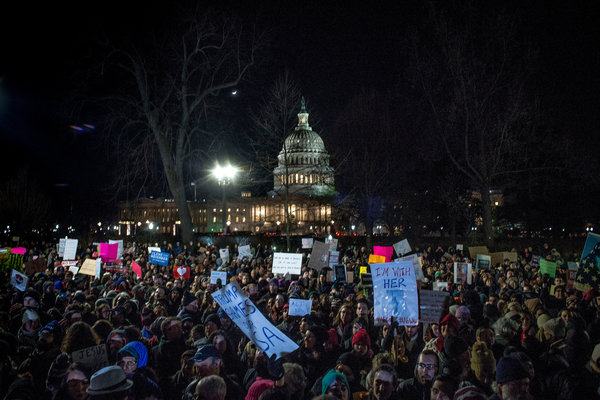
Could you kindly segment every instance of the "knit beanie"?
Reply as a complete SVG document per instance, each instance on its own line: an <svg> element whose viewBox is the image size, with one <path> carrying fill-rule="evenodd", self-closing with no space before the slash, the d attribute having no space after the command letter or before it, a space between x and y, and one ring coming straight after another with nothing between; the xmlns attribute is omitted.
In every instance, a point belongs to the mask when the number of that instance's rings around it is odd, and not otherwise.
<svg viewBox="0 0 600 400"><path fill-rule="evenodd" d="M550 333L554 339L559 340L557 339L562 339L565 335L565 324L563 318L554 318L549 320L543 325L544 333Z"/></svg>
<svg viewBox="0 0 600 400"><path fill-rule="evenodd" d="M249 388L245 400L258 400L262 393L274 386L274 381L267 379L263 379L259 375Z"/></svg>
<svg viewBox="0 0 600 400"><path fill-rule="evenodd" d="M119 358L126 356L130 356L135 358L137 362L137 366L138 368L146 366L148 357L147 349L144 344L138 341L134 341L129 343L119 350L118 353Z"/></svg>
<svg viewBox="0 0 600 400"><path fill-rule="evenodd" d="M325 375L322 380L322 390L321 394L326 394L327 390L331 384L335 382L335 381L339 381L343 382L346 386L348 392L350 393L350 386L345 375L334 370L334 369L330 369Z"/></svg>
<svg viewBox="0 0 600 400"><path fill-rule="evenodd" d="M60 343L62 341L63 337L63 330L61 325L55 319L44 326L42 328L39 332L47 331L51 333L53 335L55 344L56 343Z"/></svg>
<svg viewBox="0 0 600 400"><path fill-rule="evenodd" d="M352 347L356 344L366 344L370 349L371 347L371 340L366 330L364 329L359 329L354 335L352 339Z"/></svg>
<svg viewBox="0 0 600 400"><path fill-rule="evenodd" d="M537 327L540 329L542 329L544 325L551 317L547 314L542 314L536 319Z"/></svg>
<svg viewBox="0 0 600 400"><path fill-rule="evenodd" d="M481 373L482 371L489 372L494 372L496 367L496 361L492 351L489 350L485 342L480 341L475 343L472 347L471 354L471 369L476 373Z"/></svg>
<svg viewBox="0 0 600 400"><path fill-rule="evenodd" d="M23 298L29 297L35 300L38 305L39 305L40 301L40 294L36 291L33 289L29 289L25 291L23 295Z"/></svg>
<svg viewBox="0 0 600 400"><path fill-rule="evenodd" d="M529 374L525 367L518 359L511 357L506 356L501 358L497 365L496 370L496 382L499 384L504 384L509 382L518 380L529 377Z"/></svg>
<svg viewBox="0 0 600 400"><path fill-rule="evenodd" d="M194 301L197 300L196 296L195 296L191 293L186 291L186 292L183 293L182 302L182 306L184 307L188 305Z"/></svg>
<svg viewBox="0 0 600 400"><path fill-rule="evenodd" d="M345 352L340 355L337 360L336 364L342 364L349 367L352 371L355 376L359 376L361 367L360 360L356 353L352 352ZM598 345L599 349L599 358L600 356L600 345Z"/></svg>
<svg viewBox="0 0 600 400"><path fill-rule="evenodd" d="M473 385L469 385L461 388L455 392L453 400L487 400L488 396L479 388Z"/></svg>
<svg viewBox="0 0 600 400"><path fill-rule="evenodd" d="M457 332L459 331L460 327L460 323L456 317L453 314L449 313L441 319L439 324L442 325L447 323L450 326L454 327Z"/></svg>
<svg viewBox="0 0 600 400"><path fill-rule="evenodd" d="M449 335L444 338L444 342L443 347L445 354L450 358L455 358L459 356L463 353L468 350L468 344L461 338L453 335Z"/></svg>
<svg viewBox="0 0 600 400"><path fill-rule="evenodd" d="M212 322L216 324L219 329L221 325L220 320L220 319L216 314L212 313L210 314L208 314L204 319L203 323L205 324L208 322Z"/></svg>
<svg viewBox="0 0 600 400"><path fill-rule="evenodd" d="M26 309L23 314L22 317L22 323L24 324L29 321L38 320L40 319L39 316L34 310L30 309Z"/></svg>

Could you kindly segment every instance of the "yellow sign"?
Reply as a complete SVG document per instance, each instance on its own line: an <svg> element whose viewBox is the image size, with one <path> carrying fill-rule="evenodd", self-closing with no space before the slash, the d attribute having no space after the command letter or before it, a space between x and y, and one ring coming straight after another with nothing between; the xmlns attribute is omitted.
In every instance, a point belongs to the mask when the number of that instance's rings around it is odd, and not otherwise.
<svg viewBox="0 0 600 400"><path fill-rule="evenodd" d="M370 255L369 256L369 261L368 259L369 264L376 263L385 263L386 259L385 256L381 256L372 254Z"/></svg>
<svg viewBox="0 0 600 400"><path fill-rule="evenodd" d="M365 266L361 266L360 269L360 274L368 273L367 272L367 267Z"/></svg>

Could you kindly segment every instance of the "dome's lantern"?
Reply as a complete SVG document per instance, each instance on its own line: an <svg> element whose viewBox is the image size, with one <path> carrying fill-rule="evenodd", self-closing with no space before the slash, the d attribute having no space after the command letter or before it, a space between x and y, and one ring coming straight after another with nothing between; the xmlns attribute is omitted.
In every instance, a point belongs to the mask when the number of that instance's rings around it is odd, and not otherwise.
<svg viewBox="0 0 600 400"><path fill-rule="evenodd" d="M334 186L333 171L329 164L329 155L325 148L322 138L308 124L308 113L306 109L305 101L303 96L301 104L301 109L298 115L298 124L293 131L285 140L284 145L278 157L278 165L274 171L274 191L278 194L284 194L287 182L289 189L289 193L320 196L330 194Z"/></svg>

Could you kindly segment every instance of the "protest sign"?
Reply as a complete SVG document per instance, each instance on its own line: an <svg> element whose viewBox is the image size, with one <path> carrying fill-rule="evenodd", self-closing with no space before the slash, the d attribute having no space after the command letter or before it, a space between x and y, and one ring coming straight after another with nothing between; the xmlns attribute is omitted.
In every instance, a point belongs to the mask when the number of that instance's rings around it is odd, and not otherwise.
<svg viewBox="0 0 600 400"><path fill-rule="evenodd" d="M78 261L74 260L69 260L71 261L63 261L58 265L64 267L68 267L77 265Z"/></svg>
<svg viewBox="0 0 600 400"><path fill-rule="evenodd" d="M149 263L155 264L163 266L167 266L169 262L170 254L167 252L163 252L151 251L149 259Z"/></svg>
<svg viewBox="0 0 600 400"><path fill-rule="evenodd" d="M18 254L25 255L26 251L26 248L24 247L13 247L11 251L12 254Z"/></svg>
<svg viewBox="0 0 600 400"><path fill-rule="evenodd" d="M369 256L368 263L370 264L381 263L385 263L385 257L372 254L370 255Z"/></svg>
<svg viewBox="0 0 600 400"><path fill-rule="evenodd" d="M73 274L73 276L77 275L80 268L75 266L69 266L67 270Z"/></svg>
<svg viewBox="0 0 600 400"><path fill-rule="evenodd" d="M532 255L531 266L537 268L539 268L540 264L540 259L541 257L537 255Z"/></svg>
<svg viewBox="0 0 600 400"><path fill-rule="evenodd" d="M116 259L121 259L123 254L124 249L123 240L109 240L109 244L117 244L118 246L117 252Z"/></svg>
<svg viewBox="0 0 600 400"><path fill-rule="evenodd" d="M468 263L460 263L454 262L454 284L472 284L472 264Z"/></svg>
<svg viewBox="0 0 600 400"><path fill-rule="evenodd" d="M472 246L474 247L469 247L469 256L472 260L476 260L478 254L482 254L489 255L489 251L487 247L488 246Z"/></svg>
<svg viewBox="0 0 600 400"><path fill-rule="evenodd" d="M78 243L78 239L65 239L64 251L63 256L63 260L75 260L76 256L77 249Z"/></svg>
<svg viewBox="0 0 600 400"><path fill-rule="evenodd" d="M23 292L26 290L29 279L26 275L19 272L14 269L13 268L11 275L11 277L10 284L18 290Z"/></svg>
<svg viewBox="0 0 600 400"><path fill-rule="evenodd" d="M153 251L160 252L162 251L160 247L153 247L149 246L148 249L148 254L151 254Z"/></svg>
<svg viewBox="0 0 600 400"><path fill-rule="evenodd" d="M445 307L445 303L449 298L449 293L444 291L425 290L423 288L419 293L419 302L420 316L419 318L420 322L429 323L439 323L441 317Z"/></svg>
<svg viewBox="0 0 600 400"><path fill-rule="evenodd" d="M141 279L143 279L141 267L139 264L137 264L135 260L132 260L132 271Z"/></svg>
<svg viewBox="0 0 600 400"><path fill-rule="evenodd" d="M113 261L105 263L105 270L109 272L113 272L122 273L126 270L125 269L122 263L122 261ZM102 259L98 259L96 260L100 260Z"/></svg>
<svg viewBox="0 0 600 400"><path fill-rule="evenodd" d="M504 263L504 253L502 252L496 252L494 253L490 253L489 255L491 259L491 264L494 268L498 265L503 265Z"/></svg>
<svg viewBox="0 0 600 400"><path fill-rule="evenodd" d="M412 250L407 239L405 239L393 245L393 248L398 256L402 256L412 251Z"/></svg>
<svg viewBox="0 0 600 400"><path fill-rule="evenodd" d="M348 283L353 283L354 281L354 271L346 271L346 279Z"/></svg>
<svg viewBox="0 0 600 400"><path fill-rule="evenodd" d="M59 257L64 257L64 254L65 246L67 238L63 238L59 239L58 249Z"/></svg>
<svg viewBox="0 0 600 400"><path fill-rule="evenodd" d="M275 274L281 274L283 275L287 273L297 275L301 275L302 258L302 254L298 253L282 253L276 252L273 256L272 272Z"/></svg>
<svg viewBox="0 0 600 400"><path fill-rule="evenodd" d="M88 347L81 350L75 351L71 353L73 363L77 362L83 364L88 367L90 371L96 371L107 366L108 366L108 359L107 352L105 343L100 345Z"/></svg>
<svg viewBox="0 0 600 400"><path fill-rule="evenodd" d="M83 263L79 271L80 275L81 274L92 276L96 276L96 260L91 258L87 258Z"/></svg>
<svg viewBox="0 0 600 400"><path fill-rule="evenodd" d="M579 263L577 262L573 262L569 261L568 263L567 261L567 266L569 271L577 271L579 268Z"/></svg>
<svg viewBox="0 0 600 400"><path fill-rule="evenodd" d="M222 263L228 263L230 258L229 250L228 248L224 248L219 250L219 253Z"/></svg>
<svg viewBox="0 0 600 400"><path fill-rule="evenodd" d="M313 238L302 238L302 248L305 249L312 249L313 245Z"/></svg>
<svg viewBox="0 0 600 400"><path fill-rule="evenodd" d="M333 266L334 276L334 281L339 282L346 282L346 266L343 264L338 264Z"/></svg>
<svg viewBox="0 0 600 400"><path fill-rule="evenodd" d="M245 257L249 261L252 259L253 255L252 256L250 245L245 245L243 246L239 246L238 249L238 259L240 260L244 258Z"/></svg>
<svg viewBox="0 0 600 400"><path fill-rule="evenodd" d="M362 287L366 288L370 288L373 287L372 276L372 274L370 273L361 273L360 278Z"/></svg>
<svg viewBox="0 0 600 400"><path fill-rule="evenodd" d="M291 298L289 301L289 311L288 315L293 316L303 316L311 314L312 304L312 300L307 300Z"/></svg>
<svg viewBox="0 0 600 400"><path fill-rule="evenodd" d="M399 325L417 325L419 318L418 297L417 286L414 271L414 267L412 263L407 261L375 264L371 266L373 284L374 306L374 313L375 325L382 325L386 323L391 323L391 317L395 318Z"/></svg>
<svg viewBox="0 0 600 400"><path fill-rule="evenodd" d="M326 240L325 238L325 242L329 247L329 251L337 251L338 239L334 238L327 238Z"/></svg>
<svg viewBox="0 0 600 400"><path fill-rule="evenodd" d="M267 319L244 293L237 282L232 282L219 290L212 293L212 297L232 320L255 345L269 357L273 354L278 358L297 349L298 345L280 331L273 325Z"/></svg>
<svg viewBox="0 0 600 400"><path fill-rule="evenodd" d="M551 278L555 278L557 264L555 262L549 261L541 257L540 262L540 274L548 274Z"/></svg>
<svg viewBox="0 0 600 400"><path fill-rule="evenodd" d="M102 269L102 260L99 258L98 258L94 261L96 261L95 270L95 274L94 276L99 279L100 279L100 277ZM81 274L81 269L80 272Z"/></svg>
<svg viewBox="0 0 600 400"><path fill-rule="evenodd" d="M322 242L314 240L312 250L308 266L318 271L328 266L329 249L328 245Z"/></svg>
<svg viewBox="0 0 600 400"><path fill-rule="evenodd" d="M410 261L413 265L415 273L415 276L418 281L423 280L424 276L421 265L421 263L420 259L417 254L412 254L412 255L401 257L394 260L394 262L406 261Z"/></svg>
<svg viewBox="0 0 600 400"><path fill-rule="evenodd" d="M339 251L330 251L329 253L328 266L331 268L337 264L338 264L339 260Z"/></svg>
<svg viewBox="0 0 600 400"><path fill-rule="evenodd" d="M442 282L434 281L432 287L433 285L433 290L436 291L448 290L449 285L448 282Z"/></svg>
<svg viewBox="0 0 600 400"><path fill-rule="evenodd" d="M118 244L100 243L100 257L104 263L105 262L111 261L117 259L118 249Z"/></svg>
<svg viewBox="0 0 600 400"><path fill-rule="evenodd" d="M359 273L362 274L367 273L367 270L368 272L367 266L360 266Z"/></svg>
<svg viewBox="0 0 600 400"><path fill-rule="evenodd" d="M584 258L590 254L596 245L596 244L600 242L600 235L593 233L588 233L582 254L580 259L580 263L582 262Z"/></svg>
<svg viewBox="0 0 600 400"><path fill-rule="evenodd" d="M476 271L485 270L489 270L491 265L491 257L488 255L483 254L479 254L477 255L476 264Z"/></svg>
<svg viewBox="0 0 600 400"><path fill-rule="evenodd" d="M503 257L504 259L508 259L509 261L514 263L518 262L518 253L516 252L503 252Z"/></svg>
<svg viewBox="0 0 600 400"><path fill-rule="evenodd" d="M212 284L217 284L217 280L220 279L222 285L226 285L227 283L227 272L225 271L211 271L210 282Z"/></svg>
<svg viewBox="0 0 600 400"><path fill-rule="evenodd" d="M379 256L383 256L385 259L384 263L385 262L389 262L391 261L394 250L392 246L374 246L373 249L373 254Z"/></svg>
<svg viewBox="0 0 600 400"><path fill-rule="evenodd" d="M569 269L567 272L567 290L570 290L574 288L574 283L576 278L577 272L577 270L573 270Z"/></svg>
<svg viewBox="0 0 600 400"><path fill-rule="evenodd" d="M187 266L174 266L173 269L173 276L176 280L178 278L183 279L187 281L190 279L191 267Z"/></svg>
<svg viewBox="0 0 600 400"><path fill-rule="evenodd" d="M462 251L464 247L463 244L457 244L456 246L456 250L458 251Z"/></svg>

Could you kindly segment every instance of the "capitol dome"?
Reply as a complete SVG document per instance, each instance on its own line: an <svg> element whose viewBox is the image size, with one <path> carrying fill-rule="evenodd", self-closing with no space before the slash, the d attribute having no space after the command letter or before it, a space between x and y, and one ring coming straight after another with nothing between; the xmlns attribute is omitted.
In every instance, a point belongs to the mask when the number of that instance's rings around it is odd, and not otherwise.
<svg viewBox="0 0 600 400"><path fill-rule="evenodd" d="M278 194L285 194L285 187L288 182L289 194L294 194L314 196L321 196L331 194L334 186L333 169L329 164L329 155L325 148L324 142L317 132L313 131L308 122L308 115L303 97L300 113L298 115L298 124L290 135L285 139L283 147L278 156L278 165L274 171L274 191Z"/></svg>

